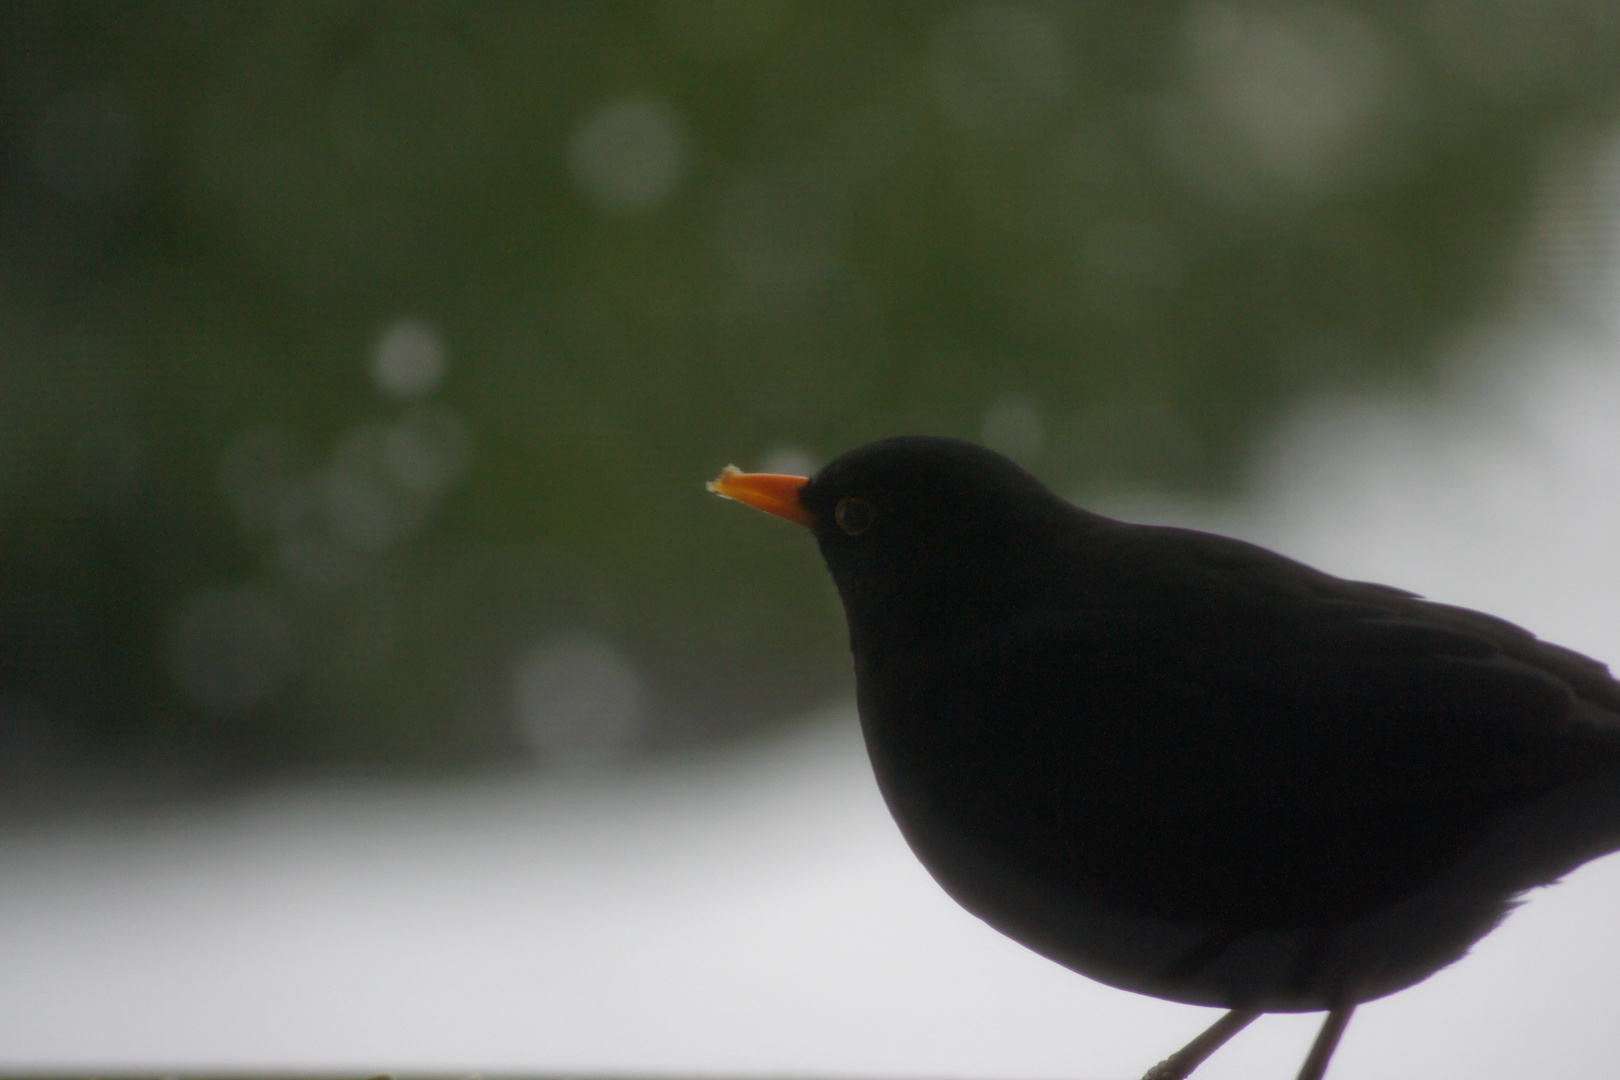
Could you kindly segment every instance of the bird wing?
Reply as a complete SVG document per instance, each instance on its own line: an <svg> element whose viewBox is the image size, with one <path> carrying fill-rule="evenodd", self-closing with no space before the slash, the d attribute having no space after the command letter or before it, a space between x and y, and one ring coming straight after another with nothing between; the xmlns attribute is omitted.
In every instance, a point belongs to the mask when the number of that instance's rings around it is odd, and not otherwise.
<svg viewBox="0 0 1620 1080"><path fill-rule="evenodd" d="M1620 690L1602 665L1489 616L1424 601L1398 589L1343 581L1241 542L1142 530L1116 543L1090 544L1058 574L1047 564L1039 578L925 665L926 677L892 688L875 713L901 715L885 749L915 780L916 801L1025 874L1116 908L1231 929L1333 925L1409 896L1483 840L1497 823L1563 785L1620 768ZM1519 869L1502 894L1547 881L1613 844L1603 821Z"/></svg>
<svg viewBox="0 0 1620 1080"><path fill-rule="evenodd" d="M1005 753L1044 763L1049 783L1086 791L1085 798L1163 803L1167 792L1187 808L1244 800L1322 809L1457 796L1539 790L1620 760L1620 688L1603 665L1492 616L1427 601L1399 589L1338 579L1246 543L1180 530L1151 530L1149 538L1174 550L1120 569L1118 591L1095 585L1005 621L972 646L979 690L954 689L949 696L977 713L1026 718L1016 732L1000 731ZM1158 580L1143 580L1143 565L1156 568Z"/></svg>
<svg viewBox="0 0 1620 1080"><path fill-rule="evenodd" d="M1499 820L1561 786L1620 765L1620 718L1604 703L1614 692L1601 682L1602 700L1582 696L1575 685L1597 679L1589 660L1518 637L1488 620L1473 632L1472 615L1419 607L1361 611L1330 595L1324 611L1290 628L1222 624L1196 615L1177 621L1151 610L1052 610L1005 624L944 673L930 737L912 751L939 814L970 831L1024 873L1122 908L1234 929L1323 925L1379 908L1416 891L1435 872L1472 848ZM1612 845L1606 830L1527 862L1513 888L1543 883Z"/></svg>

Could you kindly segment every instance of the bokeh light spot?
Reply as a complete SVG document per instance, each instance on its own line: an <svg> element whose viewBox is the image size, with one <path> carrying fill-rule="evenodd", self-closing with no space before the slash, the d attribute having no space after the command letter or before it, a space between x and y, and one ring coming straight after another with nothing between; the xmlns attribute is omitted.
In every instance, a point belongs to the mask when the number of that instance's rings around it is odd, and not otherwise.
<svg viewBox="0 0 1620 1080"><path fill-rule="evenodd" d="M573 768L603 764L618 756L639 738L644 724L645 696L640 675L634 665L613 643L598 634L581 632L555 635L539 641L520 656L513 675L514 712L519 734L550 764Z"/></svg>
<svg viewBox="0 0 1620 1080"><path fill-rule="evenodd" d="M393 545L417 524L421 514L415 500L400 487L390 453L389 431L373 425L360 425L343 440L320 479L320 491L336 537L351 548L379 553Z"/></svg>
<svg viewBox="0 0 1620 1080"><path fill-rule="evenodd" d="M778 445L769 448L759 462L758 471L777 474L808 476L813 474L817 468L815 460L812 456L800 447L789 445Z"/></svg>
<svg viewBox="0 0 1620 1080"><path fill-rule="evenodd" d="M1188 68L1196 98L1193 115L1172 110L1167 134L1183 164L1217 194L1243 201L1278 189L1309 197L1358 188L1373 178L1387 174L1406 159L1406 125L1390 110L1403 75L1377 30L1353 14L1327 2L1264 11L1208 0L1190 9L1183 28Z"/></svg>
<svg viewBox="0 0 1620 1080"><path fill-rule="evenodd" d="M403 318L389 325L378 339L371 358L371 375L378 388L391 396L402 398L416 398L431 393L442 382L447 366L447 351L443 337L433 325L418 318Z"/></svg>
<svg viewBox="0 0 1620 1080"><path fill-rule="evenodd" d="M985 445L1021 463L1031 462L1039 456L1046 438L1045 425L1038 408L1028 397L1020 394L1007 394L995 399L986 410L981 423L981 438Z"/></svg>
<svg viewBox="0 0 1620 1080"><path fill-rule="evenodd" d="M585 118L575 129L569 141L567 156L570 175L585 198L600 210L615 213L637 213L652 210L668 199L683 178L688 164L687 139L680 119L667 103L654 98L634 97L607 104Z"/></svg>
<svg viewBox="0 0 1620 1080"><path fill-rule="evenodd" d="M456 415L443 410L421 410L398 421L386 433L383 451L390 473L402 488L427 496L437 496L463 475L470 461L470 443L464 426Z"/></svg>

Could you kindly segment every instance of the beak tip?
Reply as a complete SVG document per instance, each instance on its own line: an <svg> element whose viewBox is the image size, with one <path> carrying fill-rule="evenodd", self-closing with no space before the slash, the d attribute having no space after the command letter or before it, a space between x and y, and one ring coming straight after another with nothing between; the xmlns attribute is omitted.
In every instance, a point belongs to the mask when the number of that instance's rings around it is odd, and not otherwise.
<svg viewBox="0 0 1620 1080"><path fill-rule="evenodd" d="M726 481L735 476L742 475L742 471L734 465L729 464L723 467L719 475L714 479L706 482L705 486L708 491L726 498L733 498L725 492Z"/></svg>

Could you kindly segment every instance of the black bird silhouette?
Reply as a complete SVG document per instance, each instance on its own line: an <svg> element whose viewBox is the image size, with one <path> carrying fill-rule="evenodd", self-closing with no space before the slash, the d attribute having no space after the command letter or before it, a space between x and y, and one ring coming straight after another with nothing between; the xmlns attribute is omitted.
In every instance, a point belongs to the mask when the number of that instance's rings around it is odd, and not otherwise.
<svg viewBox="0 0 1620 1080"><path fill-rule="evenodd" d="M884 798L911 848L943 888L968 910L1018 942L1080 973L1122 989L1229 1010L1213 1027L1146 1074L1152 1080L1179 1080L1263 1011L1328 1011L1300 1079L1319 1080L1355 1005L1406 988L1454 961L1500 922L1520 895L1620 846L1620 688L1603 665L1492 616L1428 601L1393 587L1342 580L1248 543L1192 530L1124 524L1071 506L1010 460L968 442L903 436L849 451L810 478L724 471L710 489L811 528L846 608L864 739Z"/></svg>

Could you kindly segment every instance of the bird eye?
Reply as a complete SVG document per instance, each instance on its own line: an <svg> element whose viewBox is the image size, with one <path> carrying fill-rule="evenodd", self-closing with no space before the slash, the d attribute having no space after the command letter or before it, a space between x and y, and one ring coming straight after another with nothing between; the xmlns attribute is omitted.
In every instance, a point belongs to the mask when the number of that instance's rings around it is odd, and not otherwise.
<svg viewBox="0 0 1620 1080"><path fill-rule="evenodd" d="M834 517L839 526L848 534L853 536L862 533L870 526L875 516L875 511L867 501L853 496L839 501L834 510Z"/></svg>

